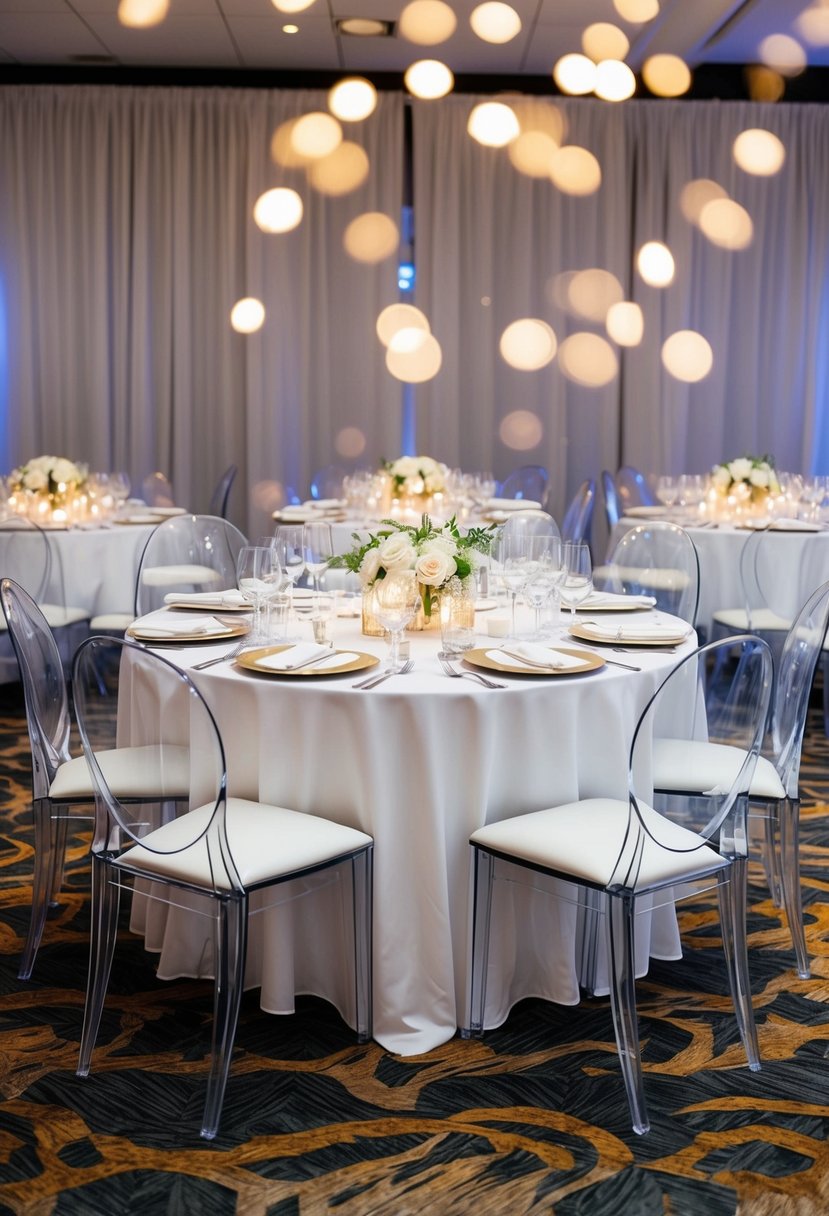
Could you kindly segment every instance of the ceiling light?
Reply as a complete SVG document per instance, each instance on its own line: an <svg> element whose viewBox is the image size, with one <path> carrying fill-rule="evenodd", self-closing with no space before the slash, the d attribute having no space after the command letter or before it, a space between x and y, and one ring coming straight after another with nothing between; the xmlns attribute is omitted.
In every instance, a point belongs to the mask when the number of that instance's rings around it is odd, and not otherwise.
<svg viewBox="0 0 829 1216"><path fill-rule="evenodd" d="M503 44L513 39L521 31L521 20L517 12L510 6L497 0L487 0L487 2L477 6L470 15L470 25L476 35L483 40L495 44Z"/></svg>
<svg viewBox="0 0 829 1216"><path fill-rule="evenodd" d="M315 0L271 0L274 7L282 12L291 13L303 11L311 6Z"/></svg>
<svg viewBox="0 0 829 1216"><path fill-rule="evenodd" d="M145 28L160 23L167 16L169 8L169 0L120 0L117 12L118 18L123 25L134 28Z"/></svg>
<svg viewBox="0 0 829 1216"><path fill-rule="evenodd" d="M288 23L282 26L282 32L289 35L295 34L299 32L299 28L297 25Z"/></svg>
<svg viewBox="0 0 829 1216"><path fill-rule="evenodd" d="M409 41L421 45L436 45L449 39L455 31L457 19L451 7L442 0L412 0L401 12L398 21L398 34Z"/></svg>
<svg viewBox="0 0 829 1216"><path fill-rule="evenodd" d="M351 17L337 19L334 26L340 34L359 37L391 37L393 29L393 22L372 18Z"/></svg>

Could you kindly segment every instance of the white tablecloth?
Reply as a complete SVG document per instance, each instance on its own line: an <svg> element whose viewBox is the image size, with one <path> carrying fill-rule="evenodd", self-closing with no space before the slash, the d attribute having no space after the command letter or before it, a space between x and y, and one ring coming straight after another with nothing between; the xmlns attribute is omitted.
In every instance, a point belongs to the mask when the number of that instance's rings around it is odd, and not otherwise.
<svg viewBox="0 0 829 1216"><path fill-rule="evenodd" d="M698 551L700 564L700 596L697 625L709 635L714 612L725 608L745 608L740 575L740 552L752 532L725 524L714 527L685 526ZM774 561L779 573L775 588L776 599L774 609L780 616L793 617L814 589L829 577L829 532L774 531L763 541L774 546ZM624 518L614 527L610 543L610 549L627 530L646 521Z"/></svg>
<svg viewBox="0 0 829 1216"><path fill-rule="evenodd" d="M370 692L353 689L354 676L285 678L250 675L225 664L193 675L216 716L226 747L230 793L318 813L371 833L375 841L374 1027L376 1040L401 1055L426 1051L449 1039L465 1018L470 934L470 833L482 824L573 799L604 795L626 796L628 754L633 727L646 702L678 656L644 651L606 657L641 667L640 673L611 667L583 676L503 677L509 688L491 692L473 681L446 679L438 665L439 632L408 635L416 668ZM293 1010L294 991L320 994L351 1018L351 960L342 943L342 884L335 884L289 906L253 918L246 986L261 985L261 1007L277 1013ZM501 883L495 908L486 1026L498 1025L518 999L536 995L565 1004L579 1001L577 905L546 898L523 887ZM160 977L209 972L209 927L194 917L155 904L145 923L143 906L134 914L133 927L145 931L148 948L161 951ZM650 956L679 957L679 943L673 909L640 917L637 969L643 975ZM339 620L335 645L382 655L385 642L359 634L359 624ZM184 668L211 654L201 646L166 653ZM485 615L477 619L485 642ZM693 648L693 636L677 653Z"/></svg>

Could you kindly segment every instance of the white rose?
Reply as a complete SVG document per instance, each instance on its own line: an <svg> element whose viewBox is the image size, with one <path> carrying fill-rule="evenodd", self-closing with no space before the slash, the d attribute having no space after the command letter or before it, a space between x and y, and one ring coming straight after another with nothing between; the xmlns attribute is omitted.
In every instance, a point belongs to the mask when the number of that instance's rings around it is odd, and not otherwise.
<svg viewBox="0 0 829 1216"><path fill-rule="evenodd" d="M749 475L749 479L751 484L756 487L768 487L769 483L769 474L766 467L760 466L752 469Z"/></svg>
<svg viewBox="0 0 829 1216"><path fill-rule="evenodd" d="M429 553L422 554L418 559L415 568L418 581L425 585L437 587L441 585L456 572L457 566L453 557L439 550L435 550Z"/></svg>
<svg viewBox="0 0 829 1216"><path fill-rule="evenodd" d="M63 458L58 458L55 462L52 468L51 474L54 480L59 483L68 484L77 483L80 479L80 473L76 465L67 459Z"/></svg>
<svg viewBox="0 0 829 1216"><path fill-rule="evenodd" d="M378 550L381 565L387 570L404 570L413 568L415 560L415 551L409 536L404 533L396 533L384 540Z"/></svg>
<svg viewBox="0 0 829 1216"><path fill-rule="evenodd" d="M44 455L35 458L29 462L27 467L44 471L48 474L51 470L56 461L55 457L48 455Z"/></svg>
<svg viewBox="0 0 829 1216"><path fill-rule="evenodd" d="M401 457L392 464L392 474L397 477L409 477L417 475L418 471L418 463L416 459L412 457Z"/></svg>
<svg viewBox="0 0 829 1216"><path fill-rule="evenodd" d="M729 470L734 481L743 481L748 479L752 470L752 466L751 461L746 458L739 458L729 463Z"/></svg>
<svg viewBox="0 0 829 1216"><path fill-rule="evenodd" d="M417 462L419 470L424 477L429 474L436 471L438 467L437 462L431 457L426 456L424 457L418 457Z"/></svg>
<svg viewBox="0 0 829 1216"><path fill-rule="evenodd" d="M379 552L379 548L370 548L364 556L358 572L363 587L368 587L374 582L377 576L381 565Z"/></svg>
<svg viewBox="0 0 829 1216"><path fill-rule="evenodd" d="M23 475L22 481L24 488L34 491L40 491L46 489L48 482L48 474L43 470L39 468L29 468L27 472Z"/></svg>
<svg viewBox="0 0 829 1216"><path fill-rule="evenodd" d="M456 551L456 541L451 535L443 534L439 534L421 543L420 550L420 554L424 555L435 552L440 552L448 555L454 558Z"/></svg>
<svg viewBox="0 0 829 1216"><path fill-rule="evenodd" d="M731 474L728 466L721 465L716 467L712 475L712 482L717 487L726 487L730 484L731 478Z"/></svg>

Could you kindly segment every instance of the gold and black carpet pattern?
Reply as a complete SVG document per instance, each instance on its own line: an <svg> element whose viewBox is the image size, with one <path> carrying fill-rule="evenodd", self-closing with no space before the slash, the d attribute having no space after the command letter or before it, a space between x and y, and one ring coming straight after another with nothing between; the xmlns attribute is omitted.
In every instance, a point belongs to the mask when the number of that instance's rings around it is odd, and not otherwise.
<svg viewBox="0 0 829 1216"><path fill-rule="evenodd" d="M124 927L90 1078L75 1077L87 957L89 903L85 837L73 836L62 904L48 923L31 983L16 980L32 864L29 755L22 707L13 689L0 697L0 1078L0 1212L38 1216L196 1216L493 1216L553 1213L557 1216L823 1216L829 1209L829 840L829 753L817 713L810 727L803 771L803 867L813 974L806 982L795 975L787 930L753 865L750 894L750 963L763 1066L756 1074L747 1069L728 994L715 906L702 901L681 911L685 957L678 963L655 964L637 989L652 1132L644 1138L631 1133L607 1000L587 1000L575 1009L527 1000L481 1042L453 1041L426 1055L403 1059L354 1042L353 1033L323 1001L301 997L295 1016L278 1018L261 1013L256 992L246 995L219 1137L210 1146L199 1139L212 1008L209 983L156 981L153 958Z"/></svg>

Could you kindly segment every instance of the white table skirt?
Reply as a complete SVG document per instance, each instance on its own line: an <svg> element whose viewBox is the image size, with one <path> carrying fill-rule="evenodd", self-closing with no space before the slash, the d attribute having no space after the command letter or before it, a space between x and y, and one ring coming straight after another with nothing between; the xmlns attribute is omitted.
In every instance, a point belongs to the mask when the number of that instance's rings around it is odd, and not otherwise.
<svg viewBox="0 0 829 1216"><path fill-rule="evenodd" d="M634 726L649 697L678 658L662 652L607 656L642 667L641 673L609 667L589 675L546 678L503 677L509 688L493 692L470 680L445 679L436 658L440 633L408 634L416 669L369 692L352 689L353 676L290 678L253 677L225 664L193 675L216 717L227 749L229 793L324 815L370 833L375 839L374 1034L387 1049L406 1055L427 1051L449 1039L465 1019L471 921L470 833L482 824L579 798L605 795L626 796L628 753ZM350 1022L353 1012L350 946L342 934L347 915L341 883L333 883L309 897L252 918L245 986L261 986L261 1006L272 1012L291 1012L296 992L312 993L332 1001ZM577 906L510 883L499 883L494 911L486 1026L500 1025L515 1002L531 995L571 1005L579 1001ZM209 924L204 920L137 899L132 928L145 932L147 948L160 952L160 978L210 973ZM679 958L680 948L673 907L639 918L637 973L645 974L649 957ZM335 645L383 655L385 642L360 635L358 623L339 621ZM184 668L211 654L201 646L167 654ZM678 653L692 649L693 637Z"/></svg>
<svg viewBox="0 0 829 1216"><path fill-rule="evenodd" d="M746 541L752 534L751 530L720 524L715 527L685 527L697 548L700 564L700 598L697 619L698 627L710 636L713 614L719 610L745 607L740 574L740 554ZM776 547L774 560L779 572L775 590L778 597L774 606L779 615L793 617L814 589L829 577L829 532L781 531L769 533L768 541ZM641 519L624 518L613 529L608 552L626 531L645 522Z"/></svg>

